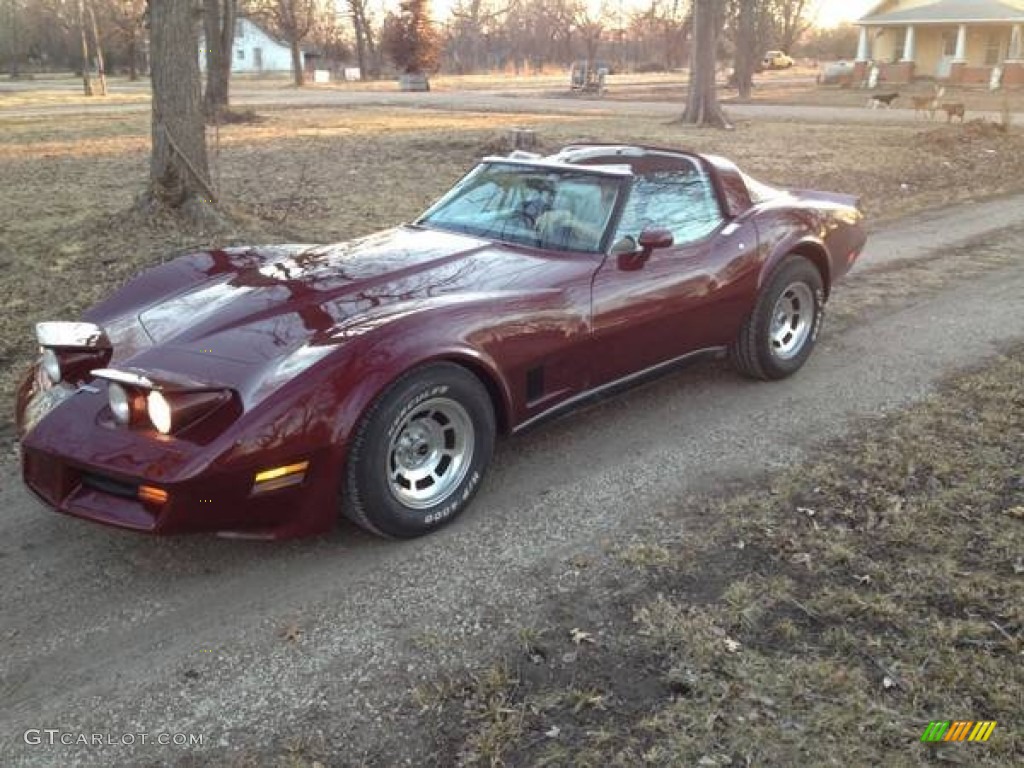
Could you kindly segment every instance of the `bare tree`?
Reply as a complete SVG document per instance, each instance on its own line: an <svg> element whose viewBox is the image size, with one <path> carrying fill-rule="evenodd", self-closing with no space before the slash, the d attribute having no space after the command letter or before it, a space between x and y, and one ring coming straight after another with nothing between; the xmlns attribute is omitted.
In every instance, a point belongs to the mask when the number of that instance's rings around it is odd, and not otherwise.
<svg viewBox="0 0 1024 768"><path fill-rule="evenodd" d="M806 0L771 0L770 5L773 9L778 31L778 45L784 51L790 54L800 37L812 26L812 20L809 13L811 4Z"/></svg>
<svg viewBox="0 0 1024 768"><path fill-rule="evenodd" d="M114 38L123 48L129 71L130 80L134 81L138 80L145 39L145 16L146 0L108 0L102 5Z"/></svg>
<svg viewBox="0 0 1024 768"><path fill-rule="evenodd" d="M493 53L489 44L498 34L499 22L507 13L508 9L507 5L496 5L488 0L458 0L451 10L451 20L449 45L455 71L475 71L488 64L487 57Z"/></svg>
<svg viewBox="0 0 1024 768"><path fill-rule="evenodd" d="M206 65L206 87L204 97L204 110L208 116L213 116L229 106L229 88L237 11L237 0L204 0L204 42Z"/></svg>
<svg viewBox="0 0 1024 768"><path fill-rule="evenodd" d="M20 59L22 54L21 23L22 8L19 0L7 0L3 3L0 30L8 59L8 68L9 76L13 79L20 77Z"/></svg>
<svg viewBox="0 0 1024 768"><path fill-rule="evenodd" d="M81 43L82 65L83 91L85 96L93 96L94 92L91 79L91 65L89 45L85 17L85 5L84 0L78 0L78 24L80 32Z"/></svg>
<svg viewBox="0 0 1024 768"><path fill-rule="evenodd" d="M650 66L660 64L667 70L680 65L689 58L685 56L685 40L690 24L688 3L678 0L651 0L650 6L642 10L634 12L630 24L630 32L637 47L645 53L646 58L643 63Z"/></svg>
<svg viewBox="0 0 1024 768"><path fill-rule="evenodd" d="M99 94L103 96L107 96L107 88L103 48L92 0L87 0L86 4L92 35L93 44L96 57L97 74L99 82Z"/></svg>
<svg viewBox="0 0 1024 768"><path fill-rule="evenodd" d="M859 28L852 24L842 24L832 28L816 28L809 31L795 47L795 51L788 51L792 56L797 54L816 59L852 59L857 48L859 33Z"/></svg>
<svg viewBox="0 0 1024 768"><path fill-rule="evenodd" d="M368 0L346 0L352 22L355 39L357 56L361 77L366 78L376 78L379 74L377 47L377 42Z"/></svg>
<svg viewBox="0 0 1024 768"><path fill-rule="evenodd" d="M187 211L197 218L216 202L209 175L204 116L201 105L201 79L197 53L199 45L199 7L194 0L149 0L149 19L151 32L152 112L152 147L148 201Z"/></svg>
<svg viewBox="0 0 1024 768"><path fill-rule="evenodd" d="M291 51L293 76L295 85L300 88L305 85L305 75L303 63L302 44L313 31L316 25L318 14L323 11L322 0L255 0L252 4L252 12L259 17L277 34L289 44Z"/></svg>
<svg viewBox="0 0 1024 768"><path fill-rule="evenodd" d="M692 49L687 106L681 118L682 123L728 128L732 127L718 101L716 83L716 54L718 35L723 19L720 0L694 0L693 11L693 24L694 36Z"/></svg>
<svg viewBox="0 0 1024 768"><path fill-rule="evenodd" d="M587 60L592 62L597 58L599 49L605 32L605 15L603 9L593 12L586 4L578 3L574 8L573 27L583 41L584 49L584 56Z"/></svg>
<svg viewBox="0 0 1024 768"><path fill-rule="evenodd" d="M734 9L735 17L735 43L734 78L740 100L748 100L751 96L753 85L753 75L757 65L757 59L760 55L758 48L757 33L758 0L736 0Z"/></svg>

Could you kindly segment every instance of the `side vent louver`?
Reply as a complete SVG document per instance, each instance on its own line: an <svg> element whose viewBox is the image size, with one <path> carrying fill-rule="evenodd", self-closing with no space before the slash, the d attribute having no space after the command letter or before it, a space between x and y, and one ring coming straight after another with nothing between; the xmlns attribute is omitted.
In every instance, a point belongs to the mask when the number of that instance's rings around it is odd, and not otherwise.
<svg viewBox="0 0 1024 768"><path fill-rule="evenodd" d="M544 377L543 366L527 370L526 379L526 398L528 402L537 401L544 393Z"/></svg>

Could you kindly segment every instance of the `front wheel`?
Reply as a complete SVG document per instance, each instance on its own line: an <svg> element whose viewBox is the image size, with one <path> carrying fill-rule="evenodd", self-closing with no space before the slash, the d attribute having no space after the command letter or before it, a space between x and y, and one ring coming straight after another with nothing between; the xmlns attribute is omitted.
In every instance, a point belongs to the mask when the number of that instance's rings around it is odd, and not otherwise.
<svg viewBox="0 0 1024 768"><path fill-rule="evenodd" d="M736 340L730 349L730 357L735 367L744 375L765 380L780 379L795 373L806 361L813 349L823 320L824 294L822 277L817 268L806 258L791 254L780 263L763 289L751 314L745 322Z"/></svg>
<svg viewBox="0 0 1024 768"><path fill-rule="evenodd" d="M394 383L371 407L358 426L350 450L342 496L342 514L374 534L407 539L429 533L452 519L466 507L478 488L492 456L496 428L493 407L485 387L472 373L457 365L442 362L415 369Z"/></svg>

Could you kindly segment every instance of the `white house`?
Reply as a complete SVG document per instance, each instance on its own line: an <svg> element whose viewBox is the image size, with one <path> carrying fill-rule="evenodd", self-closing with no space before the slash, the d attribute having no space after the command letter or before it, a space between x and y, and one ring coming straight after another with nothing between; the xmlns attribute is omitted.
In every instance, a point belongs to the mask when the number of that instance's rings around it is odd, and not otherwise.
<svg viewBox="0 0 1024 768"><path fill-rule="evenodd" d="M246 73L250 74L284 72L291 72L292 68L291 50L288 44L274 37L248 18L237 18L232 56L232 73ZM205 40L200 38L200 68L206 70L206 55ZM300 51L303 69L305 66L305 53Z"/></svg>

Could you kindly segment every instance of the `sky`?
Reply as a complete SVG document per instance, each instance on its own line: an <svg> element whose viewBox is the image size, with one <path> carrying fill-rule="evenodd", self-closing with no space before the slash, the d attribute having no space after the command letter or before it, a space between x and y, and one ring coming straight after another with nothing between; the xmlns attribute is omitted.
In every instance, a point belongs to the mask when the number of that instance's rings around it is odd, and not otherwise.
<svg viewBox="0 0 1024 768"><path fill-rule="evenodd" d="M818 22L820 26L834 26L845 21L851 21L864 16L878 0L822 0L818 14Z"/></svg>

